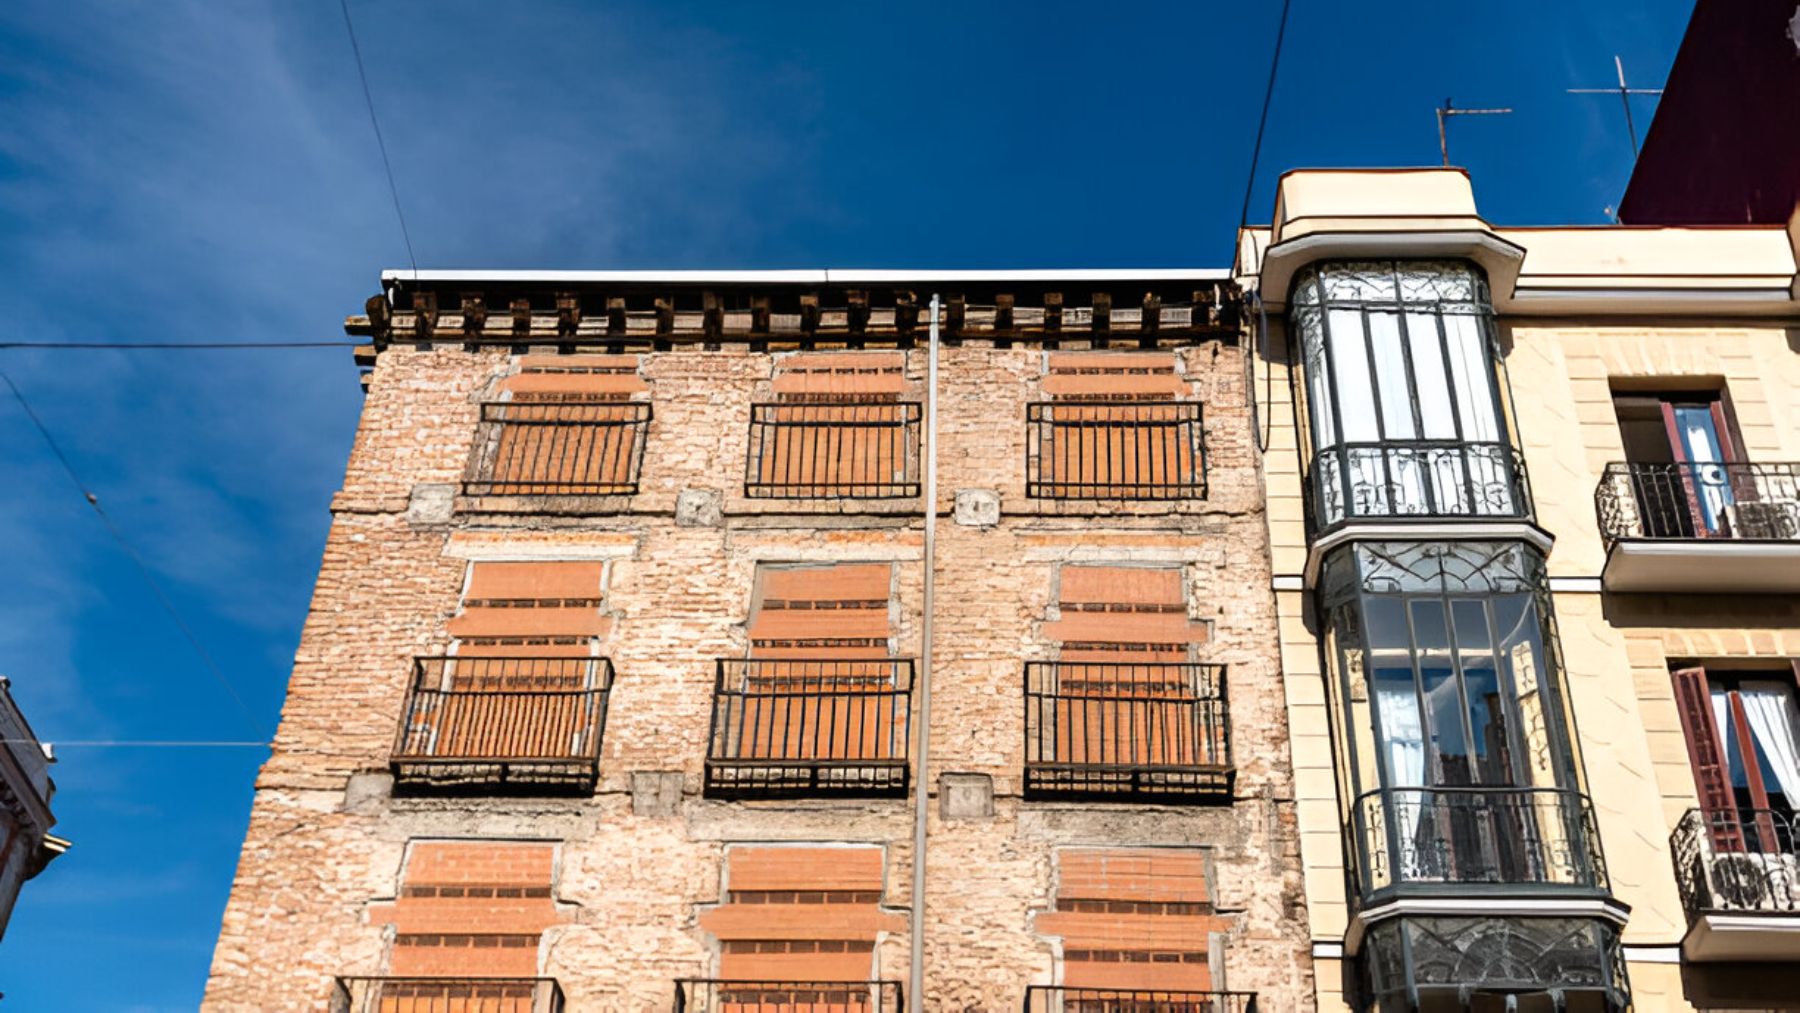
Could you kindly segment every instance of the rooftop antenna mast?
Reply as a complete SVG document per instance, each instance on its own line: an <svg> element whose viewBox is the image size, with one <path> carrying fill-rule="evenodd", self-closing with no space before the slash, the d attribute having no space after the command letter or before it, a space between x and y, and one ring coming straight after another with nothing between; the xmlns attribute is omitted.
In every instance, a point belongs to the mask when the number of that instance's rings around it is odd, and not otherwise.
<svg viewBox="0 0 1800 1013"><path fill-rule="evenodd" d="M1566 89L1569 94L1590 94L1617 95L1620 99L1633 152L1635 158L1639 152L1639 144L1630 102L1631 95L1662 95L1662 89L1633 88L1628 86L1620 57L1615 54L1615 66L1617 74L1618 86L1611 88L1578 88Z"/></svg>
<svg viewBox="0 0 1800 1013"><path fill-rule="evenodd" d="M1509 114L1514 111L1510 108L1460 109L1454 107L1451 98L1446 98L1443 105L1436 109L1440 149L1443 165L1448 168L1451 164L1448 153L1447 134L1447 122L1449 117L1460 115L1496 115Z"/></svg>

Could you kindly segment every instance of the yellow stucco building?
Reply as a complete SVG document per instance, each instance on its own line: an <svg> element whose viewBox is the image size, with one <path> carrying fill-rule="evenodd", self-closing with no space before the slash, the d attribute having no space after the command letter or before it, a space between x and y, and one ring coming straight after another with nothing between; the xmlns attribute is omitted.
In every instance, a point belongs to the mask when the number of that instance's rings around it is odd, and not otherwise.
<svg viewBox="0 0 1800 1013"><path fill-rule="evenodd" d="M1498 228L1481 219L1465 172L1430 170L1293 171L1281 180L1271 226L1243 230L1235 270L1259 315L1256 386L1311 932L1321 1010L1575 1010L1800 1009L1800 758L1795 664L1800 645L1800 219L1783 226Z"/></svg>

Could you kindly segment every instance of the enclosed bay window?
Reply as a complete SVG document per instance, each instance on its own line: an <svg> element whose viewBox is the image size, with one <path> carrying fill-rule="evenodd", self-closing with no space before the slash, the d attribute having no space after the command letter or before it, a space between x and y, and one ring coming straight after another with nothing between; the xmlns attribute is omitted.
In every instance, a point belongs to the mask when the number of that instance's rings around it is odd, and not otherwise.
<svg viewBox="0 0 1800 1013"><path fill-rule="evenodd" d="M1298 274L1290 300L1292 329L1300 341L1312 454L1310 469L1313 518L1320 529L1358 518L1524 517L1529 511L1520 461L1511 440L1493 334L1493 314L1485 280L1478 268L1463 262L1374 261L1323 263Z"/></svg>
<svg viewBox="0 0 1800 1013"><path fill-rule="evenodd" d="M1520 541L1366 542L1336 550L1325 558L1321 590L1340 774L1347 780L1353 858L1363 899L1416 884L1489 884L1603 889L1604 873L1565 701L1539 551Z"/></svg>

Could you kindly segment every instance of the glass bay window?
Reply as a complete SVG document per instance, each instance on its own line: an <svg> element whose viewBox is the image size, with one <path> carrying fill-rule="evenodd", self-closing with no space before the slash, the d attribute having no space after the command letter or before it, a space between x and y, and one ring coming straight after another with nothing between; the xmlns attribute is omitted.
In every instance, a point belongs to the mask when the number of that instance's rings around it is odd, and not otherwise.
<svg viewBox="0 0 1800 1013"><path fill-rule="evenodd" d="M1602 889L1604 870L1566 703L1539 551L1520 541L1358 542L1327 555L1320 589L1331 709L1357 880L1364 901L1395 888L1463 884Z"/></svg>
<svg viewBox="0 0 1800 1013"><path fill-rule="evenodd" d="M1311 445L1312 510L1317 527L1328 528L1355 517L1522 517L1528 513L1521 465L1513 447L1503 403L1504 388L1493 343L1493 314L1485 280L1478 268L1460 261L1324 262L1297 275L1290 301L1292 330L1300 340Z"/></svg>

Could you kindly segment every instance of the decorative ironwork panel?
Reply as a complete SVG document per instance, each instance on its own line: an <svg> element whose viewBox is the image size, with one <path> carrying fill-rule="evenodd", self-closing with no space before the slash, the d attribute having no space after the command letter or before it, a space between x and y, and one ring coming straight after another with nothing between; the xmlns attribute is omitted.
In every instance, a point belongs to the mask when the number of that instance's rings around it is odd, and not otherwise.
<svg viewBox="0 0 1800 1013"><path fill-rule="evenodd" d="M1467 307L1463 312L1492 312L1486 279L1466 262L1414 260L1326 262L1306 269L1294 281L1292 303L1309 307L1325 303L1420 305L1434 302Z"/></svg>
<svg viewBox="0 0 1800 1013"><path fill-rule="evenodd" d="M923 410L918 402L844 402L753 404L746 464L746 495L753 498L912 498L920 494L919 428Z"/></svg>
<svg viewBox="0 0 1800 1013"><path fill-rule="evenodd" d="M1609 546L1620 539L1786 541L1800 540L1800 463L1608 463L1595 494L1600 529Z"/></svg>
<svg viewBox="0 0 1800 1013"><path fill-rule="evenodd" d="M466 496L606 496L635 494L643 455L644 436L652 416L649 402L586 400L519 400L484 403L481 407L482 434L462 488Z"/></svg>
<svg viewBox="0 0 1800 1013"><path fill-rule="evenodd" d="M329 1008L330 1013L563 1013L564 996L556 980L543 978L421 977L341 977L336 979Z"/></svg>
<svg viewBox="0 0 1800 1013"><path fill-rule="evenodd" d="M1364 939L1362 965L1370 999L1381 1013L1411 1013L1425 1004L1474 1009L1486 1008L1470 1004L1476 997L1539 996L1564 1003L1578 995L1589 995L1609 1012L1630 1009L1630 992L1616 927L1598 919L1519 917L1503 918L1407 917L1383 921L1369 929Z"/></svg>
<svg viewBox="0 0 1800 1013"><path fill-rule="evenodd" d="M1376 444L1353 444L1323 449L1312 461L1315 517L1325 528L1349 519L1439 519L1462 518L1517 519L1529 517L1529 499L1521 456L1505 443L1459 443L1451 441L1393 441Z"/></svg>
<svg viewBox="0 0 1800 1013"><path fill-rule="evenodd" d="M1152 989L1125 989L1035 985L1028 987L1024 1013L1258 1013L1256 993L1237 991L1195 991Z"/></svg>
<svg viewBox="0 0 1800 1013"><path fill-rule="evenodd" d="M1206 459L1201 404L1194 402L1063 401L1034 403L1027 406L1027 497L1053 499L1170 500L1206 497Z"/></svg>
<svg viewBox="0 0 1800 1013"><path fill-rule="evenodd" d="M678 1013L900 1013L905 1007L902 984L897 981L795 981L704 979L678 979L675 983L674 1010Z"/></svg>
<svg viewBox="0 0 1800 1013"><path fill-rule="evenodd" d="M1230 794L1232 775L1225 666L1199 663L1073 662L1027 662L1025 672L1025 793L1034 797L1150 798L1167 801L1202 800Z"/></svg>
<svg viewBox="0 0 1800 1013"><path fill-rule="evenodd" d="M1606 894L1609 882L1589 799L1575 791L1525 788L1391 788L1367 792L1358 799L1352 816L1359 870L1356 891L1363 905L1417 888L1499 888L1506 892L1551 890Z"/></svg>
<svg viewBox="0 0 1800 1013"><path fill-rule="evenodd" d="M1793 915L1800 912L1800 814L1759 809L1711 811L1696 808L1687 811L1670 838L1675 873L1684 908L1690 919L1705 913Z"/></svg>
<svg viewBox="0 0 1800 1013"><path fill-rule="evenodd" d="M397 785L467 790L529 789L591 790L596 781L613 667L608 659L596 657L418 657L391 761Z"/></svg>
<svg viewBox="0 0 1800 1013"><path fill-rule="evenodd" d="M1459 541L1455 542L1359 542L1329 554L1323 562L1320 586L1322 599L1331 603L1348 600L1360 593L1381 594L1488 594L1538 592L1544 588L1544 561L1540 552L1520 541Z"/></svg>
<svg viewBox="0 0 1800 1013"><path fill-rule="evenodd" d="M795 659L724 659L718 660L709 751L706 760L705 792L710 796L727 798L823 795L904 796L909 780L909 727L913 664L910 659Z"/></svg>

